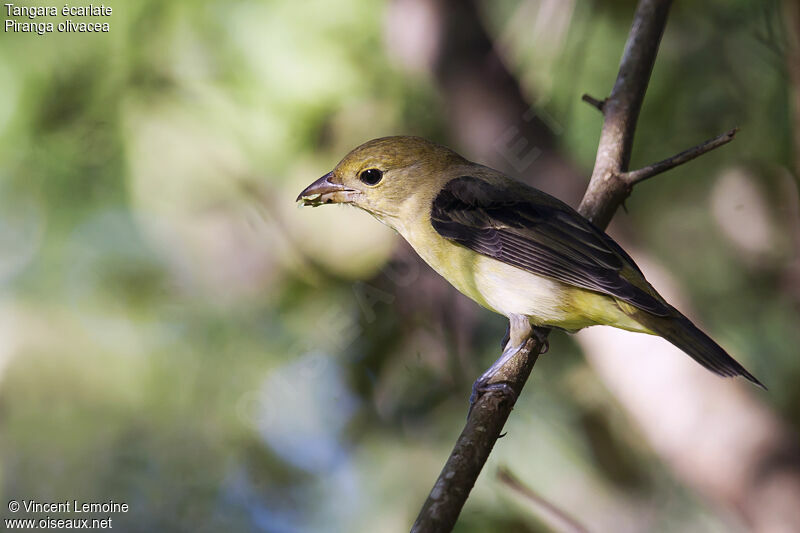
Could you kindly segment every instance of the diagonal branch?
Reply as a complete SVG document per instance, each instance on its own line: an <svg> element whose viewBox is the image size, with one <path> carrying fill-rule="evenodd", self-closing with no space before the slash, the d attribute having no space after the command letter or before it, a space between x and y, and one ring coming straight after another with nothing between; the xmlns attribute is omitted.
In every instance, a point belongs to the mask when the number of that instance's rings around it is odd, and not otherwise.
<svg viewBox="0 0 800 533"><path fill-rule="evenodd" d="M666 159L634 171L629 171L622 174L622 178L631 186L652 177L665 172L675 167L692 160L712 150L722 146L733 140L739 128L734 128L723 134L715 137Z"/></svg>
<svg viewBox="0 0 800 533"><path fill-rule="evenodd" d="M519 480L507 467L501 467L498 471L497 476L499 481L526 500L529 504L531 509L549 529L566 533L588 533L588 531L581 523L564 511L546 500Z"/></svg>
<svg viewBox="0 0 800 533"><path fill-rule="evenodd" d="M415 533L442 532L451 531L471 490L491 452L513 407L513 401L506 396L487 393L477 399L468 416L467 422L435 484L425 502L411 531ZM495 381L508 383L518 397L531 372L544 344L544 339L549 330L540 330L529 339L522 348L500 371Z"/></svg>
<svg viewBox="0 0 800 533"><path fill-rule="evenodd" d="M642 104L666 22L671 0L640 0L621 62L617 79L611 94L603 103L604 122L594 171L588 188L579 208L580 213L600 226L605 227L618 207L630 192L630 185L620 177L627 170L636 122ZM504 395L484 394L477 401L469 415L467 422L435 484L422 508L412 529L416 533L451 531L465 502L503 427L513 407L513 401ZM496 379L509 384L518 397L545 343L549 330L536 328L534 335L510 362L502 368Z"/></svg>

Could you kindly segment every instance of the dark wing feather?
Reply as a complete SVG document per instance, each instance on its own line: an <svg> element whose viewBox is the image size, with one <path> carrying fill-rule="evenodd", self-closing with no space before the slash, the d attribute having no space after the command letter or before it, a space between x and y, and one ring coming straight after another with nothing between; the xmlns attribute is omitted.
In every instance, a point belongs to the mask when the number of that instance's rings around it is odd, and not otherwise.
<svg viewBox="0 0 800 533"><path fill-rule="evenodd" d="M538 275L546 276L574 286L610 295L656 315L665 316L669 314L668 306L646 291L634 285L621 274L626 267L641 275L633 260L607 235L568 206L544 193L530 189L513 191L471 176L462 176L447 183L434 200L431 215L432 225L439 234L479 253ZM535 201L529 196L534 193L541 196Z"/></svg>

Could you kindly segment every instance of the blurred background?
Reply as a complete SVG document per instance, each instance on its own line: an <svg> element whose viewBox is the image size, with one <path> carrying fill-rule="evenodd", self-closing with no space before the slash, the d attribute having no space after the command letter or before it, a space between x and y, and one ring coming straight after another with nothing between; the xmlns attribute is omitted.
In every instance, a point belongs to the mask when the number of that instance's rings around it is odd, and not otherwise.
<svg viewBox="0 0 800 533"><path fill-rule="evenodd" d="M634 1L518 0L463 2L452 0L308 0L113 2L110 34L0 34L0 464L2 499L126 501L131 511L112 518L120 531L407 531L463 425L472 380L497 357L506 322L468 301L429 270L398 237L367 215L349 208L298 209L293 201L302 188L332 168L347 151L372 137L414 133L448 145L471 159L503 170L576 205L591 174L602 118L580 95L606 96L613 84L635 6ZM710 376L715 385L732 388L765 424L742 428L764 442L781 434L780 473L800 464L793 439L800 422L800 204L798 196L800 105L799 16L792 0L675 2L640 120L632 166L645 166L738 125L735 142L637 188L609 230L649 266L666 273L683 296L677 303L770 388L768 394ZM591 340L554 333L462 515L457 531L547 531L551 526L536 504L497 476L499 467L594 531L744 531L754 525L736 498L693 485L658 447L642 420L671 423L647 412L631 415L628 404L583 357ZM653 404L673 406L677 419L695 409L668 394Z"/></svg>

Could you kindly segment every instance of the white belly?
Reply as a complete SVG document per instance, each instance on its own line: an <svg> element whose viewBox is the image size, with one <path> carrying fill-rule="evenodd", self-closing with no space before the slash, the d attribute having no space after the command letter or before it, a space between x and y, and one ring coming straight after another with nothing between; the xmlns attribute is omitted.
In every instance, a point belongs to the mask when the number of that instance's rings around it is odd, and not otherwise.
<svg viewBox="0 0 800 533"><path fill-rule="evenodd" d="M562 322L568 317L564 309L568 296L566 287L560 282L535 275L512 266L487 257L481 257L475 264L475 283L477 289L490 307L502 315L518 314L529 316L533 322L542 324Z"/></svg>

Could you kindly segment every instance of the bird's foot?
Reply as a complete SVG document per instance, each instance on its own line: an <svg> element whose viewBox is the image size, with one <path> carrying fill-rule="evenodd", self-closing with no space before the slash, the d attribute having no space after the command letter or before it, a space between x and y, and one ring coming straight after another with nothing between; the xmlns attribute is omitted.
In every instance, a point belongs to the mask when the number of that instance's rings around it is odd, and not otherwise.
<svg viewBox="0 0 800 533"><path fill-rule="evenodd" d="M545 329L537 328L532 328L531 334L537 341L541 346L541 350L539 351L539 355L542 355L548 352L550 346L548 338L549 330Z"/></svg>
<svg viewBox="0 0 800 533"><path fill-rule="evenodd" d="M502 396L501 400L507 400L513 405L517 399L517 394L509 384L504 382L489 383L480 379L473 384L472 391L470 398L470 407L468 417L480 397L486 394L497 394Z"/></svg>
<svg viewBox="0 0 800 533"><path fill-rule="evenodd" d="M517 394L510 384L502 381L492 382L492 380L504 365L523 349L532 334L536 335L541 344L546 344L546 334L532 328L529 320L526 316L511 314L509 318L509 325L503 343L504 350L500 357L474 382L472 389L469 413L471 413L477 401L485 394L498 394L501 400L508 401L512 405L517 401Z"/></svg>
<svg viewBox="0 0 800 533"><path fill-rule="evenodd" d="M548 339L540 339L540 344L541 348L539 352L539 356L540 355L546 354L549 350L550 346L549 341Z"/></svg>
<svg viewBox="0 0 800 533"><path fill-rule="evenodd" d="M470 407L468 417L479 398L486 393L500 393L513 404L516 402L517 397L516 393L508 383L502 382L491 383L492 379L502 367L524 347L525 343L514 346L509 342L501 356L474 382L470 399Z"/></svg>

